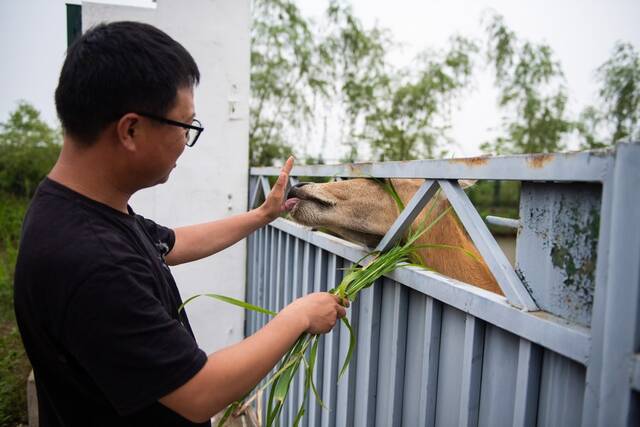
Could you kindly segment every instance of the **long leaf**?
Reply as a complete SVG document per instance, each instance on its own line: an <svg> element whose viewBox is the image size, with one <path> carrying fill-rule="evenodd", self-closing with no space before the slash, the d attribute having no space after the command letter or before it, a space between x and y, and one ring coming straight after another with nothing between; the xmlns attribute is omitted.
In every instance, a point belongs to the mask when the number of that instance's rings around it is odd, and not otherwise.
<svg viewBox="0 0 640 427"><path fill-rule="evenodd" d="M223 427L224 425L232 414L237 408L239 404L237 403L239 402L234 402L228 406L222 417L219 421L217 425L217 427Z"/></svg>
<svg viewBox="0 0 640 427"><path fill-rule="evenodd" d="M310 382L311 389L315 396L319 404L322 408L327 409L326 405L324 403L321 398L313 380L313 374L315 367L315 363L317 356L317 352L319 341L320 336L315 336L315 340L313 346L311 347L310 358L308 364L304 358L303 360L305 363L309 374Z"/></svg>
<svg viewBox="0 0 640 427"><path fill-rule="evenodd" d="M356 337L348 319L344 316L341 320L348 329L350 338L348 351L339 374L338 379L339 380L345 372L351 360L356 343Z"/></svg>
<svg viewBox="0 0 640 427"><path fill-rule="evenodd" d="M199 294L192 296L182 303L178 309L178 313L183 310L184 306L193 300L200 297L204 296L208 297L228 303L235 305L242 308L265 314L273 316L277 315L277 313L267 309L247 303L247 302L230 297L217 294L208 293L204 294Z"/></svg>
<svg viewBox="0 0 640 427"><path fill-rule="evenodd" d="M424 244L420 245L415 245L414 248L419 249L427 248L446 249L459 250L469 257L478 262L481 262L480 258L479 258L472 252L464 248L452 245L442 244Z"/></svg>

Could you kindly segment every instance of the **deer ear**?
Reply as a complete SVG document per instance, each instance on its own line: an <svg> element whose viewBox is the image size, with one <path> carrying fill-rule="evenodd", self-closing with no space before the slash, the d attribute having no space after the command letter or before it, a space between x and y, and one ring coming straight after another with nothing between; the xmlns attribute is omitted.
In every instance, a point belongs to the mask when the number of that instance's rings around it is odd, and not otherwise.
<svg viewBox="0 0 640 427"><path fill-rule="evenodd" d="M476 184L477 180L458 180L458 182L463 190L464 189L465 189L472 186Z"/></svg>

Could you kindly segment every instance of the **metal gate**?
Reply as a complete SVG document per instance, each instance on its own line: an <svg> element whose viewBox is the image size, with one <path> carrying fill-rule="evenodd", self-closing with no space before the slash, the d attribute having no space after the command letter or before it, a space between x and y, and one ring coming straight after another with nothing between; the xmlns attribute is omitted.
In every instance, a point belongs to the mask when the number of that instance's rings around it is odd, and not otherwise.
<svg viewBox="0 0 640 427"><path fill-rule="evenodd" d="M361 294L348 313L357 335L357 349L347 373L337 382L338 368L348 349L348 332L341 326L325 336L320 344L314 381L328 409L322 409L311 395L303 424L313 426L534 426L607 426L640 425L640 144L619 144L615 149L595 152L322 166L295 166L291 180L296 176L425 178L425 182L382 241L380 247L389 246L440 186L504 292L505 298L432 272L409 267L399 269ZM277 311L302 294L334 288L340 281L343 269L364 256L365 248L280 218L248 237L247 301ZM522 181L515 269L510 265L473 205L458 185L457 179ZM278 176L279 168L251 168L251 208L269 191L268 176ZM299 377L283 411L283 425L291 425L302 398ZM245 334L252 334L269 320L263 315L248 313Z"/></svg>

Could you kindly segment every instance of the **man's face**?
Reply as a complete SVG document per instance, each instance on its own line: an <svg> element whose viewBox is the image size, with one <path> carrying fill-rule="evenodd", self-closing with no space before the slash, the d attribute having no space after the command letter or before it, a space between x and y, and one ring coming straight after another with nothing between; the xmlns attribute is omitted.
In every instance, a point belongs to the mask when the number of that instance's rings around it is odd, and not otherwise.
<svg viewBox="0 0 640 427"><path fill-rule="evenodd" d="M151 186L166 182L178 159L184 150L186 142L186 129L176 126L155 122L153 120L142 118L147 121L148 132L139 161L141 162L139 170L144 174L144 186ZM194 110L193 89L189 87L178 90L174 107L166 114L164 118L183 123L190 124L195 116Z"/></svg>

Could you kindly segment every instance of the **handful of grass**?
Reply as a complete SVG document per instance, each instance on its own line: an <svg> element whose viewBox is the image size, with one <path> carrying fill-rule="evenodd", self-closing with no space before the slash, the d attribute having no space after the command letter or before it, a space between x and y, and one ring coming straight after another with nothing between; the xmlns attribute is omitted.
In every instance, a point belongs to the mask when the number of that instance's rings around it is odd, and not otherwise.
<svg viewBox="0 0 640 427"><path fill-rule="evenodd" d="M320 405L325 407L313 381L313 374L315 367L320 336L304 333L284 356L277 369L264 384L254 390L253 397L246 396L228 406L217 426L222 426L232 414L241 412L259 395L270 387L267 403L266 427L276 424L296 374L300 368L304 369L304 398L295 416L294 425L298 425L305 413L305 408L310 392L313 392ZM416 245L416 241L446 215L452 208L448 208L441 213L428 225L423 222L415 231L411 232L403 243L398 244L383 254L375 251L368 254L348 269L340 284L328 292L353 302L361 291L371 286L381 277L403 266L427 267L414 263L421 260L417 252L420 248L449 248L465 250L461 248L438 244ZM274 316L278 313L232 298L215 294L200 294L187 299L180 308L199 296L206 296L239 306L246 309ZM349 365L356 345L356 336L347 318L340 319L350 333L349 347L338 377L340 379ZM403 206L392 185L388 180L387 188L402 211ZM428 218L434 203L425 218ZM470 252L466 254L475 257Z"/></svg>
<svg viewBox="0 0 640 427"><path fill-rule="evenodd" d="M304 415L309 392L313 392L320 405L324 406L312 378L315 367L320 336L305 333L297 340L293 346L285 355L277 369L265 383L253 392L255 396L270 386L267 403L266 426L271 426L275 425L288 395L292 382L301 366L304 370L304 398L295 416L294 425L297 426ZM367 257L374 256L373 260L363 267L355 265L350 268L339 285L328 292L353 301L360 291L372 285L377 279L403 265L407 265L409 260L409 253L415 249L409 249L408 245L400 245L383 254L370 253ZM185 301L183 306L199 296L206 296L236 305L254 311L275 316L275 312L221 295L211 294L194 295ZM340 319L348 329L350 336L349 347L338 378L341 378L349 364L356 344L356 337L347 317ZM234 412L239 412L254 399L245 401L246 397L228 406L218 425L222 426Z"/></svg>

